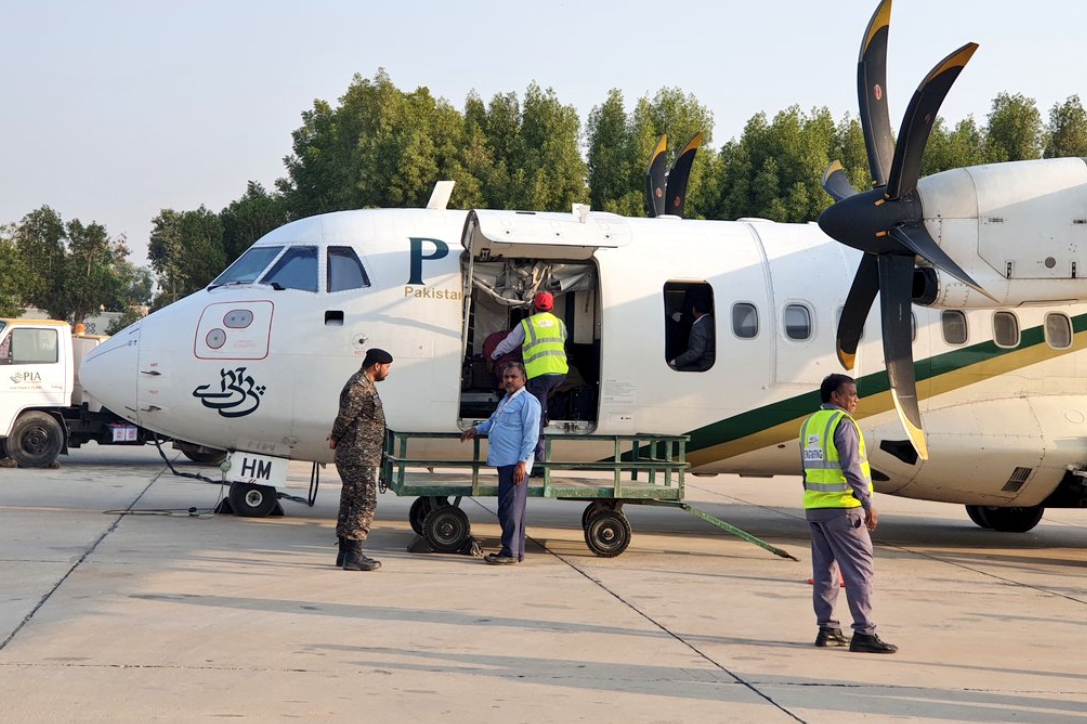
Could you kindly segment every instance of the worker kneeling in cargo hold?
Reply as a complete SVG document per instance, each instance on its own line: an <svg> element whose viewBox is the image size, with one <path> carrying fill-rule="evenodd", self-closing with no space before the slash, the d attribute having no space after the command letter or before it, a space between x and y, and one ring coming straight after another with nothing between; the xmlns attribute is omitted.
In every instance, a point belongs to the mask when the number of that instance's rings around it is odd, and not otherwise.
<svg viewBox="0 0 1087 724"><path fill-rule="evenodd" d="M898 648L879 639L871 615L874 563L870 532L875 530L880 516L872 503L873 487L863 436L853 417L858 401L856 382L846 375L832 374L824 379L820 387L821 409L806 419L801 428L799 438L804 476L804 503L812 537L813 603L819 627L815 645L819 647L849 647L850 651L869 653L895 653ZM854 637L850 640L844 636L833 612L839 591L839 568L842 576L853 621Z"/></svg>

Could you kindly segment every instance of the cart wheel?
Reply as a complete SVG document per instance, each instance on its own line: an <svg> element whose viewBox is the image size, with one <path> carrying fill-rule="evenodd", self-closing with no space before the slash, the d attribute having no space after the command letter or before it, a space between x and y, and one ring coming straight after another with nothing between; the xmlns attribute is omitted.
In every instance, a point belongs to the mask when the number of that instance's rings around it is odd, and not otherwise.
<svg viewBox="0 0 1087 724"><path fill-rule="evenodd" d="M456 553L470 537L470 523L466 514L459 508L447 505L429 511L424 519L422 535L434 551L446 553Z"/></svg>
<svg viewBox="0 0 1087 724"><path fill-rule="evenodd" d="M450 505L448 499L444 497L430 497L422 496L413 501L409 511L409 520L412 530L419 535L423 535L425 518L429 512L437 507L446 507Z"/></svg>
<svg viewBox="0 0 1087 724"><path fill-rule="evenodd" d="M228 497L231 507L236 515L244 517L266 517L274 511L278 501L275 487L236 482L231 483Z"/></svg>
<svg viewBox="0 0 1087 724"><path fill-rule="evenodd" d="M598 556L608 558L617 556L624 552L629 545L632 533L629 521L621 511L603 510L590 518L584 532L587 546Z"/></svg>
<svg viewBox="0 0 1087 724"><path fill-rule="evenodd" d="M587 529L590 519L599 513L608 509L604 503L600 501L593 501L587 505L582 515L582 528Z"/></svg>

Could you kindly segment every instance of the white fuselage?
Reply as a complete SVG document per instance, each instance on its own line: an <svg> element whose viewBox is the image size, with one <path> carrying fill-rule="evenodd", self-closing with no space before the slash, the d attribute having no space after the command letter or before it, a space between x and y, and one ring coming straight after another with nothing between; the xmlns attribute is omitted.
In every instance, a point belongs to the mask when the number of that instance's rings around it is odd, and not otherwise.
<svg viewBox="0 0 1087 724"><path fill-rule="evenodd" d="M460 407L465 364L465 280L469 266L462 242L470 212L446 210L372 210L328 214L288 224L262 238L253 248L311 246L318 249L316 292L252 283L208 288L157 312L105 343L83 365L82 382L114 411L147 428L207 446L324 462L332 459L326 442L341 388L370 346L386 349L396 358L389 379L379 386L390 430L450 433L473 423ZM815 224L631 219L593 212L588 218L617 243L596 248L547 246L547 229L559 236L578 219L572 215L487 212L488 223L528 241L504 248L496 231L490 259L534 254L548 259L576 258L595 274L595 289L567 301L571 315L585 313L578 332L598 362L594 419L590 427L553 421L549 432L576 454L598 459L610 453L578 444L578 432L691 434L688 457L697 472L729 472L766 476L799 472L796 436L801 419L818 406L817 387L826 374L842 371L835 356L835 325L860 254L829 240ZM966 342L945 341L943 310L916 305L915 357L930 460L910 465L880 448L882 442L904 440L885 382L878 311L871 314L857 357L862 423L879 490L906 496L982 505L1036 505L1051 493L1068 469L1087 462L1087 339L1074 332L1063 349L1060 325L1087 327L1087 304L1052 303L1001 310L1013 314L1021 332L1019 345L1004 349L993 343L995 309L970 309L948 322L966 320ZM666 285L689 282L712 287L718 358L711 369L696 373L674 371L666 360ZM329 293L327 247L352 247L363 264L370 286ZM757 333L746 339L734 334L739 308L757 310ZM801 336L785 322L799 308L807 309L809 333ZM469 452L450 443L434 449L442 458Z"/></svg>

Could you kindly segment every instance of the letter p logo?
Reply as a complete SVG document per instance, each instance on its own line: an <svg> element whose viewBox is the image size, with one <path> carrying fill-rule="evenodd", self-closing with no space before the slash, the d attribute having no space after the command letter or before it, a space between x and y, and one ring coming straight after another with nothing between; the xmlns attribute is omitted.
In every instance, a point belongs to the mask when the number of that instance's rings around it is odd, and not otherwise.
<svg viewBox="0 0 1087 724"><path fill-rule="evenodd" d="M422 285L422 260L436 260L446 257L449 252L448 246L445 242L435 239L410 237L411 248L410 271L407 285ZM430 254L423 254L423 246L424 242L431 244L435 247Z"/></svg>

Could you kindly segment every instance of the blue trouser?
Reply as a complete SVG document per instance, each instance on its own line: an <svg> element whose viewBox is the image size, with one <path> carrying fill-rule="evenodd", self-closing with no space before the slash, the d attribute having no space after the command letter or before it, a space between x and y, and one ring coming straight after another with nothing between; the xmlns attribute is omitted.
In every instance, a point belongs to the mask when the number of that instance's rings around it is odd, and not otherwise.
<svg viewBox="0 0 1087 724"><path fill-rule="evenodd" d="M525 553L525 526L528 485L527 479L519 485L512 482L516 465L497 467L499 479L498 502L498 518L502 530L501 539L502 548L500 554L523 561Z"/></svg>
<svg viewBox="0 0 1087 724"><path fill-rule="evenodd" d="M526 386L529 393L536 397L540 404L541 411L540 420L540 434L535 453L535 460L542 463L545 458L545 449L543 431L549 421L548 414L548 396L550 391L560 386L565 380L566 374L552 374L550 375L542 375L528 380Z"/></svg>
<svg viewBox="0 0 1087 724"><path fill-rule="evenodd" d="M839 628L839 623L835 617L834 610L840 587L838 576L839 568L844 581L848 603L853 619L853 628L856 633L872 635L876 627L871 618L874 569L873 550L870 536L865 526L865 514L862 508L809 511L809 521L812 537L813 603L819 626Z"/></svg>

